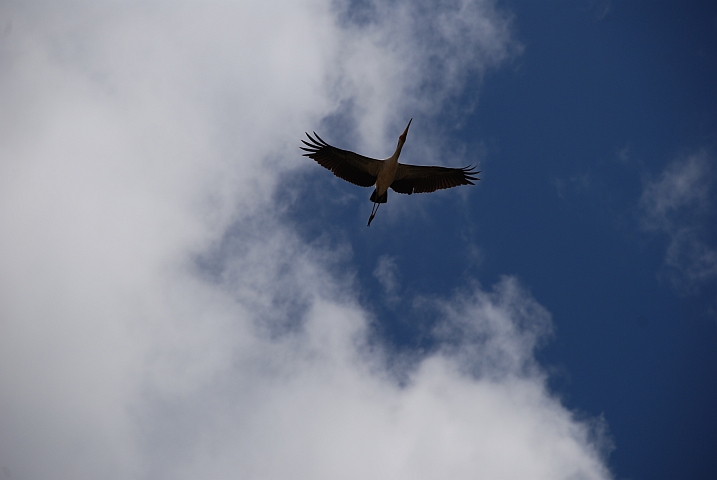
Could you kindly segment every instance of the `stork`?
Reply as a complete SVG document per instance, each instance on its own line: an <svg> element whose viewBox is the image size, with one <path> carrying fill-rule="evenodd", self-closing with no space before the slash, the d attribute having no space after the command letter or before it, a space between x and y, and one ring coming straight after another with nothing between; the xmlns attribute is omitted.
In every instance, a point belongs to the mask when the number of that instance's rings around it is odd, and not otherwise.
<svg viewBox="0 0 717 480"><path fill-rule="evenodd" d="M473 181L480 179L475 176L481 171L475 171L474 167L452 168L437 166L423 166L404 164L398 162L412 119L410 119L406 128L399 137L397 146L393 155L383 160L374 159L356 153L331 146L314 132L314 137L306 133L310 141L301 140L307 147L299 147L307 153L302 155L313 159L322 166L333 172L337 177L362 187L375 187L370 199L374 203L367 227L371 224L381 203L387 203L387 192L389 187L398 193L411 195L413 193L426 193L462 185L474 185Z"/></svg>

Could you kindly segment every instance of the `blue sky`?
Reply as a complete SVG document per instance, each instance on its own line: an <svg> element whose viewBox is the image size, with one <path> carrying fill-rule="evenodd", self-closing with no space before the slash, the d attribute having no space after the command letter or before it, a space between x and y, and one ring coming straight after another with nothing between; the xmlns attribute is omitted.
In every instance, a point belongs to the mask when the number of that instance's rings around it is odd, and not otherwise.
<svg viewBox="0 0 717 480"><path fill-rule="evenodd" d="M717 397L715 309L717 294L713 262L710 274L693 282L676 269L691 267L666 265L672 227L643 229L646 186L680 173L670 167L697 156L705 165L699 181L710 186L704 208L696 201L685 207L671 220L692 229L714 253L717 228L714 158L717 97L713 87L717 66L717 10L705 2L645 4L613 2L604 18L596 18L601 8L587 9L561 1L539 6L527 2L511 4L518 36L527 48L512 70L506 69L486 81L479 106L468 127L494 146L501 161L494 174L504 181L482 185L481 200L490 203L488 218L482 220L478 243L486 247L486 265L479 278L493 279L500 271L516 272L554 317L557 338L543 350L543 360L562 369L555 381L567 404L593 414L604 413L616 445L609 462L618 478L710 478L716 474L717 465L711 453L717 443L713 405Z"/></svg>
<svg viewBox="0 0 717 480"><path fill-rule="evenodd" d="M306 0L286 2L146 2L3 2L0 12L0 478L514 478L659 479L716 477L717 341L717 9L706 2L516 1L403 2ZM401 161L452 166L479 165L478 185L411 197L392 192L368 229L371 190L349 185L300 154L300 138L314 130L328 143L379 158L390 155L409 118L414 118Z"/></svg>
<svg viewBox="0 0 717 480"><path fill-rule="evenodd" d="M609 461L617 478L708 478L715 475L717 464L711 454L716 444L714 403L717 398L715 308L717 295L713 262L710 275L694 283L665 265L670 232L641 228L645 213L641 202L647 185L665 180L660 175L680 175L669 167L695 156L705 163L702 181L711 186L704 212L696 201L679 213L702 240L714 252L716 238L714 149L717 99L713 86L717 67L717 10L704 4L635 4L613 2L605 18L596 18L597 12L556 1L551 7L515 4L516 31L527 48L512 71L505 70L487 81L471 127L496 145L496 156L504 161L495 169L503 187L483 185L482 196L490 197L490 213L480 229L492 232L477 240L490 253L481 277L492 278L500 271L516 272L554 316L557 339L543 350L545 361L565 369L565 377L556 379L557 389L565 395L567 404L591 413L606 415L616 447Z"/></svg>
<svg viewBox="0 0 717 480"><path fill-rule="evenodd" d="M329 211L315 224L297 226L310 238L321 238L328 222L338 238L359 237L351 241L360 278L367 292L364 301L378 310L379 329L400 345L421 346L424 327L404 324L405 304L374 307L381 293L373 278L375 258L390 257L404 295L443 295L474 280L490 286L506 273L518 276L553 317L555 336L537 354L551 375L550 383L567 405L587 415L604 415L615 445L608 462L617 478L708 478L717 474L712 452L716 444L717 358L715 242L716 238L714 147L717 124L717 9L702 3L556 2L502 2L501 6L512 13L514 34L524 51L464 91L460 101L475 102L473 110L458 119L448 117L441 133L468 148L467 160L480 159L483 180L466 198L451 198L453 191L422 205L428 211L423 218L396 219L383 227L381 217L368 234L363 230L362 213L346 217L346 211ZM693 282L665 264L671 232L645 226L645 205L641 201L647 186L680 173L669 168L697 157L705 168L700 181L709 186L704 209L697 202L684 208L695 219L685 220L712 252L710 273ZM471 259L466 244L477 245L480 260ZM410 138L401 158L410 163L411 153ZM298 204L292 213L318 206ZM329 176L320 171L320 182Z"/></svg>

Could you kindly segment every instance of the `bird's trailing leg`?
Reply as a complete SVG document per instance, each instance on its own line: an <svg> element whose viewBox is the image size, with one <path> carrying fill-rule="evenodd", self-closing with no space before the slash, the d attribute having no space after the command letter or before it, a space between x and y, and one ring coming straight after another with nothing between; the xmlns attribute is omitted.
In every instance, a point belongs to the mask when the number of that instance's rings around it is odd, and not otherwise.
<svg viewBox="0 0 717 480"><path fill-rule="evenodd" d="M375 216L379 206L382 203L387 203L387 193L389 192L384 192L383 195L378 196L378 188L376 188L371 195L370 199L374 204L371 215L368 221L368 226L370 226L371 222Z"/></svg>
<svg viewBox="0 0 717 480"><path fill-rule="evenodd" d="M367 226L371 226L370 225L372 221L375 216L379 206L380 206L380 203L376 202L373 207L372 210L372 212L369 218Z"/></svg>

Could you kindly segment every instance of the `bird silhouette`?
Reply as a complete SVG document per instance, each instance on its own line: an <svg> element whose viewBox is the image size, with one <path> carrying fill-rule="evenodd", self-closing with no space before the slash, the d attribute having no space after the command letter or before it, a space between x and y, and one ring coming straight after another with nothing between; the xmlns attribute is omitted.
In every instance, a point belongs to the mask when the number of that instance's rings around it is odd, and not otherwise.
<svg viewBox="0 0 717 480"><path fill-rule="evenodd" d="M362 187L375 187L370 199L374 203L367 227L371 224L381 203L387 203L387 192L389 188L400 194L426 193L462 185L474 185L473 181L481 180L475 176L481 171L475 171L474 167L453 168L438 166L424 166L404 164L398 162L412 119L399 137L397 146L393 155L383 160L375 159L329 145L314 132L314 138L306 132L309 142L302 140L305 146L300 148L308 153L303 154L334 173L337 177Z"/></svg>

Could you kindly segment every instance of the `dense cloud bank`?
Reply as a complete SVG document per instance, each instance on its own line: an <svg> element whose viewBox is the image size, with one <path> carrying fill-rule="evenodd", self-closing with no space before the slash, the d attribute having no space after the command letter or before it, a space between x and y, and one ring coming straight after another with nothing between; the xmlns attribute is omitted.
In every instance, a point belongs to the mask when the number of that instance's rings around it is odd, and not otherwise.
<svg viewBox="0 0 717 480"><path fill-rule="evenodd" d="M171 3L6 3L0 6L0 263L0 467L5 478L53 478L607 478L600 424L579 421L549 393L533 350L550 331L550 315L512 278L506 277L489 292L475 285L449 299L431 299L440 349L402 362L388 361L392 353L368 339L369 315L355 299L353 277L336 275L336 264L351 269L348 255L304 244L277 214L272 195L281 174L296 168L296 141L303 129L346 107L360 144L386 139L388 127L402 122L408 109L430 115L461 90L467 78L476 78L519 51L511 38L509 18L488 2L446 2L413 8L414 3L371 3L361 12L339 2Z"/></svg>

